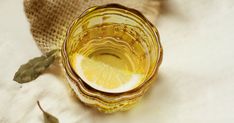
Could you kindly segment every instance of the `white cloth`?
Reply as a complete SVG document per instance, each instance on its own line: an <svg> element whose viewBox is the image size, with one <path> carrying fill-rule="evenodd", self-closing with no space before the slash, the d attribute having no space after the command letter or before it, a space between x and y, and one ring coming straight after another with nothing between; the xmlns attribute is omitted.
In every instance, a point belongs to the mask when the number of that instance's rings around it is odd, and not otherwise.
<svg viewBox="0 0 234 123"><path fill-rule="evenodd" d="M233 49L234 41L234 1L232 0L169 0L164 3L162 12L157 23L158 28L161 35L162 44L164 48L164 56L163 63L160 69L159 78L140 103L136 107L129 111L112 114L107 115L96 111L82 104L76 99L72 97L67 85L62 77L56 77L62 72L55 69L54 74L46 73L41 76L33 82L21 85L13 81L14 74L20 65L26 62L30 59L41 54L33 40L29 30L29 25L24 14L22 0L0 0L0 69L0 123L41 123L44 117L35 102L39 99L45 110L58 117L61 123L118 123L122 122L133 123L140 123L144 122L151 123L207 123L234 122L234 47Z"/></svg>

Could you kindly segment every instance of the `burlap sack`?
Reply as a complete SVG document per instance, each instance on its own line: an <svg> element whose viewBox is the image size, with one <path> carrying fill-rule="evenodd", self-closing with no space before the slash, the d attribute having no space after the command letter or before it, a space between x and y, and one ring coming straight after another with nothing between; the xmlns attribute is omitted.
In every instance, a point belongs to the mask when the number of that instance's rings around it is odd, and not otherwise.
<svg viewBox="0 0 234 123"><path fill-rule="evenodd" d="M142 12L148 19L154 23L158 15L160 3L159 0L24 0L24 6L26 15L30 23L32 35L41 51L44 53L56 48L60 48L65 38L66 32L69 26L73 20L77 17L86 9L92 6L105 4L110 3L118 3L128 7L134 8Z"/></svg>

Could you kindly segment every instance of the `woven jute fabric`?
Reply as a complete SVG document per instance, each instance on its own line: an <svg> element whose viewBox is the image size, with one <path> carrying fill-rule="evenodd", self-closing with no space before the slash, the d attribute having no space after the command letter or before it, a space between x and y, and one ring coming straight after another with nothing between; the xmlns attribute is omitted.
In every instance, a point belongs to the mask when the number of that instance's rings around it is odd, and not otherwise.
<svg viewBox="0 0 234 123"><path fill-rule="evenodd" d="M53 49L61 48L63 42L65 38L66 33L69 26L75 18L76 18L84 11L88 8L93 6L102 5L110 3L117 3L129 7L134 8L138 10L144 14L150 21L154 23L159 13L159 9L160 3L158 0L24 0L24 6L25 12L30 24L33 37L41 51L44 53L49 51Z"/></svg>

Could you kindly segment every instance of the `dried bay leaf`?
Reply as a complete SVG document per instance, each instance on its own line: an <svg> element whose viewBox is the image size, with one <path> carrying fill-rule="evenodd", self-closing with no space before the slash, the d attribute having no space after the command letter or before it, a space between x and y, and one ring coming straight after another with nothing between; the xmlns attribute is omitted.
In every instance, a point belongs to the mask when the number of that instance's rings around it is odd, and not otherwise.
<svg viewBox="0 0 234 123"><path fill-rule="evenodd" d="M28 63L21 65L17 72L15 73L14 77L13 81L14 80L19 83L24 83L29 82L33 80L34 80L46 70L55 60L58 56L59 49L58 51L58 48L47 53L46 54L39 57L34 58L28 61Z"/></svg>
<svg viewBox="0 0 234 123"><path fill-rule="evenodd" d="M59 123L59 120L54 116L44 110L41 106L39 101L37 101L37 104L40 109L43 113L44 117L44 123Z"/></svg>

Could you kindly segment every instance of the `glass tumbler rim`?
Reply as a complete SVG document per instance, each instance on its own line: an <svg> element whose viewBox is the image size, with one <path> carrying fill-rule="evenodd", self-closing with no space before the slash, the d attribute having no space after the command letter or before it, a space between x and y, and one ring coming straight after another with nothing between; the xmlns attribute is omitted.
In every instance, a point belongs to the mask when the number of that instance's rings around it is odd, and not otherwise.
<svg viewBox="0 0 234 123"><path fill-rule="evenodd" d="M81 20L81 18L87 14L96 10L102 9L105 8L121 9L129 12L135 14L135 16L136 16L144 21L144 23L148 24L149 28L153 33L155 40L157 44L158 50L158 57L154 65L154 69L153 69L150 77L146 80L136 87L130 90L123 92L118 92L121 93L128 93L133 92L138 90L143 87L141 86L148 85L145 83L148 83L157 73L159 67L162 61L163 50L162 47L160 40L160 37L157 29L142 13L135 9L130 8L123 6L119 4L108 4L100 6L95 6L87 9L78 17L74 19L74 20L68 29L66 35L66 37L63 43L61 53L62 51L62 57L64 66L66 66L71 69L68 69L71 73L76 75L72 69L70 62L67 51L67 44L72 28L77 23ZM91 87L92 89L103 92L101 93L105 93L110 94L109 92L105 92ZM84 84L88 85L87 83L83 81Z"/></svg>

